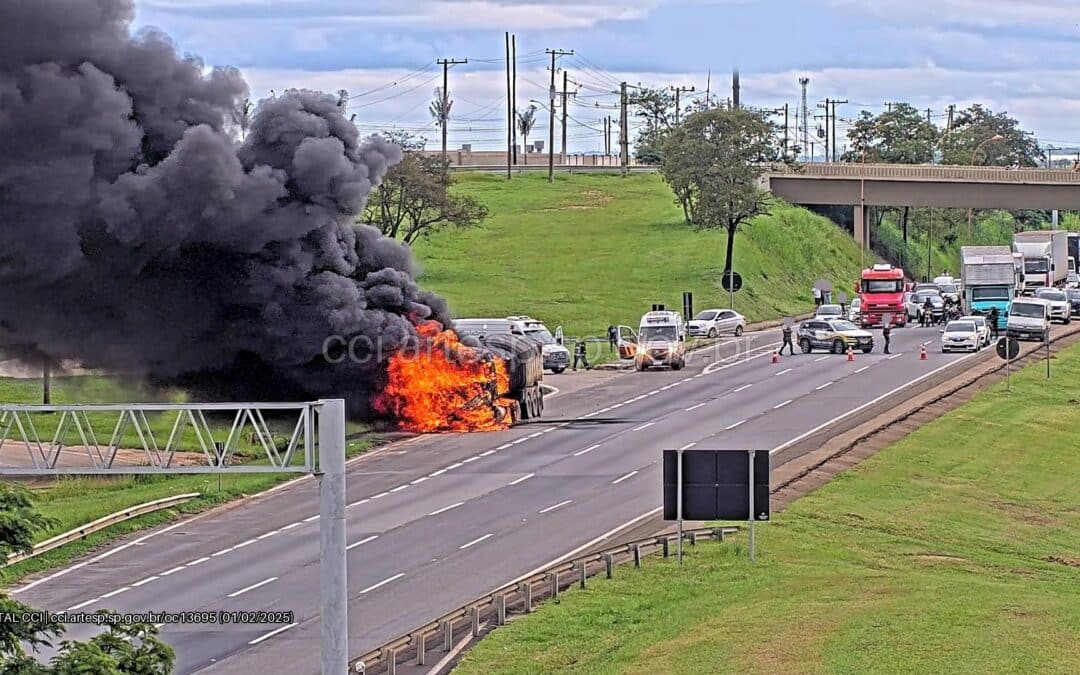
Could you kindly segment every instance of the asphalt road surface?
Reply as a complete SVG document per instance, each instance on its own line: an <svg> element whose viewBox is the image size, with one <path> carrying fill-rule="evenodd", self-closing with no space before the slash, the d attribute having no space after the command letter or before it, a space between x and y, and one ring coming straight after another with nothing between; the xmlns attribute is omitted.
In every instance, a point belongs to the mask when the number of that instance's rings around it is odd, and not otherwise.
<svg viewBox="0 0 1080 675"><path fill-rule="evenodd" d="M856 353L855 358L818 352L783 357L778 365L770 362L779 330L727 342L709 357L697 353L684 371L629 372L592 387L561 392L549 401L543 420L503 432L429 436L395 445L350 463L347 480L349 620L350 654L355 656L586 545L634 519L654 512L661 504L661 450L671 447L772 449L963 356L940 354L938 328L893 330L892 355ZM26 581L14 596L39 608L90 612L101 607L122 612L213 610L291 612L295 617L269 616L266 623L164 625L163 636L177 650L177 673L319 672L318 498L315 480L303 479L265 496L123 542L60 572ZM68 638L84 639L95 631L91 625L69 625ZM919 346L928 341L928 360L919 359ZM547 379L557 387L559 375Z"/></svg>

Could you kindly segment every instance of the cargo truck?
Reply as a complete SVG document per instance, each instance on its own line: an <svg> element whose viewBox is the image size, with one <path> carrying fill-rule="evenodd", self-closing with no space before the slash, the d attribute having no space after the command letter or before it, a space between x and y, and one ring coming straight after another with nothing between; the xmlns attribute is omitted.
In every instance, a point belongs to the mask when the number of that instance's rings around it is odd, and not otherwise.
<svg viewBox="0 0 1080 675"><path fill-rule="evenodd" d="M858 286L860 305L860 323L863 328L883 324L884 316L891 315L893 325L906 326L907 316L904 300L904 271L887 264L876 264L871 268L862 270Z"/></svg>
<svg viewBox="0 0 1080 675"><path fill-rule="evenodd" d="M1025 291L1031 292L1040 287L1064 287L1068 274L1068 233L1063 230L1052 230L1044 231L1035 230L1015 233L1013 240L1013 250L1024 255Z"/></svg>
<svg viewBox="0 0 1080 675"><path fill-rule="evenodd" d="M479 341L484 349L499 356L506 362L509 378L505 388L491 393L497 397L510 400L514 403L510 411L512 422L541 418L544 407L544 399L542 386L544 365L541 345L533 339L510 333L493 332L479 337Z"/></svg>
<svg viewBox="0 0 1080 675"><path fill-rule="evenodd" d="M1012 251L1006 246L962 246L961 251L961 284L963 291L963 306L965 314L975 314L988 315L993 307L998 310L998 328L1004 330L1007 326L1009 309L1016 295L1019 282L1019 274Z"/></svg>
<svg viewBox="0 0 1080 675"><path fill-rule="evenodd" d="M1069 232L1067 236L1068 248L1068 255L1073 261L1073 271L1080 274L1080 233Z"/></svg>

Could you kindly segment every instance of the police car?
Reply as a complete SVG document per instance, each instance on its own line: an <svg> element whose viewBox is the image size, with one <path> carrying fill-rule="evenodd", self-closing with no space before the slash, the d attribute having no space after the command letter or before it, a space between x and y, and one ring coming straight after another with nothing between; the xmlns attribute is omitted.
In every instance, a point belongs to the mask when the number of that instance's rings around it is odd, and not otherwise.
<svg viewBox="0 0 1080 675"><path fill-rule="evenodd" d="M861 329L851 322L841 319L826 320L812 319L800 325L798 330L797 341L803 353L809 353L816 349L824 349L838 354L847 352L849 347L853 350L857 349L869 354L873 349L873 335L869 332Z"/></svg>

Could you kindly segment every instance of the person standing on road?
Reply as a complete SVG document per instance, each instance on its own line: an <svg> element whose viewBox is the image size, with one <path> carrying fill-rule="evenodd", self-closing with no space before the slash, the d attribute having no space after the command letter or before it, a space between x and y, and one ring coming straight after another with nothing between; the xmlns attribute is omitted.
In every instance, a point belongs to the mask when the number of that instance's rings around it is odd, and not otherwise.
<svg viewBox="0 0 1080 675"><path fill-rule="evenodd" d="M591 370L591 366L588 362L586 352L586 344L584 338L577 341L575 346L573 366L573 371L577 372L579 360L586 370Z"/></svg>
<svg viewBox="0 0 1080 675"><path fill-rule="evenodd" d="M884 354L890 354L890 344L892 325L891 327L891 322L883 322L883 326Z"/></svg>
<svg viewBox="0 0 1080 675"><path fill-rule="evenodd" d="M608 333L609 346L610 350L614 352L617 348L618 344L618 330L614 325L609 325L607 333Z"/></svg>
<svg viewBox="0 0 1080 675"><path fill-rule="evenodd" d="M989 312L987 319L993 340L997 340L999 337L999 323L998 325L999 316L998 307L992 307Z"/></svg>
<svg viewBox="0 0 1080 675"><path fill-rule="evenodd" d="M783 351L785 347L789 348L789 352L793 356L795 352L794 351L792 339L792 326L785 324L782 330L782 345L778 353L779 355L783 355Z"/></svg>

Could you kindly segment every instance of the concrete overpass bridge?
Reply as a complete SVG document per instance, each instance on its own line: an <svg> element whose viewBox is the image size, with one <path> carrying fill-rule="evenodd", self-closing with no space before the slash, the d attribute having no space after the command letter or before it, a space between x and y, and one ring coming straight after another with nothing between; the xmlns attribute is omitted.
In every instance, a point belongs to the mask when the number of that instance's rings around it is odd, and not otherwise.
<svg viewBox="0 0 1080 675"><path fill-rule="evenodd" d="M1080 210L1080 171L1072 171L973 166L824 163L772 168L763 177L764 188L793 204L852 205L855 213L854 239L861 244L868 239L865 206L943 207L1020 210L1025 209Z"/></svg>

